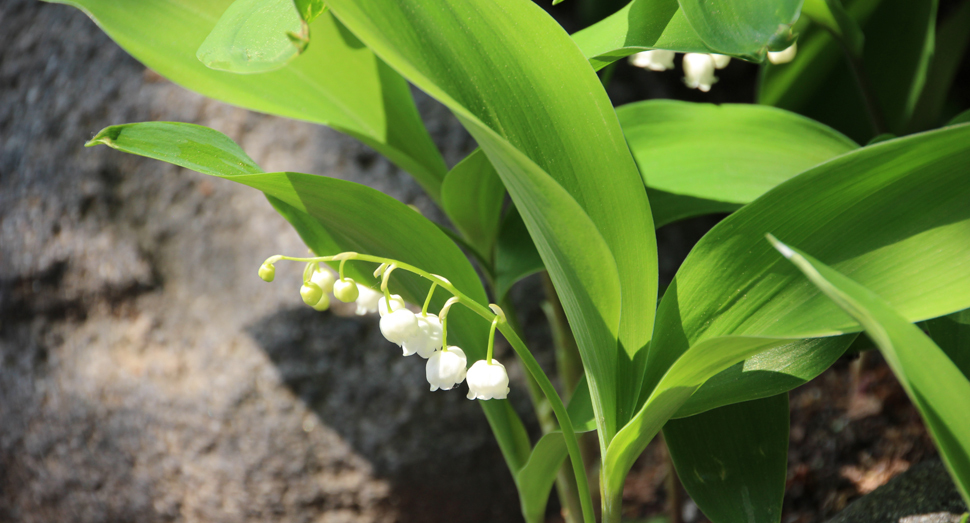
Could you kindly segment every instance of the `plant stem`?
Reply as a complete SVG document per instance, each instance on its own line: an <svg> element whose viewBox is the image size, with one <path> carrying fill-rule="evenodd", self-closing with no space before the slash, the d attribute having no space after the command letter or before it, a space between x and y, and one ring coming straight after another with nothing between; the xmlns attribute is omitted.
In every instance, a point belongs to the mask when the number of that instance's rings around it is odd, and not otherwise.
<svg viewBox="0 0 970 523"><path fill-rule="evenodd" d="M564 438L578 488L583 517L585 523L595 523L595 519L586 472L576 435L564 404L551 382L527 347L507 320L498 322L498 328L509 342L519 357L526 369L533 377L552 408ZM430 273L409 264L381 257L350 252L346 252L333 256L302 258L277 255L269 258L265 263L274 263L280 260L307 262L323 262L355 260L376 263L393 263L400 269L416 274L437 284L452 294L456 300L478 315L491 322L495 319L496 313L465 295L444 278Z"/></svg>

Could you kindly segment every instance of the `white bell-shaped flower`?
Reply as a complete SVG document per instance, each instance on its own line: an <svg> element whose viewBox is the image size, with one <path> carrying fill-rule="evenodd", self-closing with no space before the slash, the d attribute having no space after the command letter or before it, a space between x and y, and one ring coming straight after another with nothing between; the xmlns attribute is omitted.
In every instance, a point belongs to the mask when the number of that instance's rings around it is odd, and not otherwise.
<svg viewBox="0 0 970 523"><path fill-rule="evenodd" d="M325 294L332 293L335 281L335 277L331 271L322 267L318 267L313 273L310 280L322 289Z"/></svg>
<svg viewBox="0 0 970 523"><path fill-rule="evenodd" d="M467 380L469 388L467 398L483 400L496 399L506 399L509 391L509 379L505 367L493 358L490 363L485 360L476 361L467 372Z"/></svg>
<svg viewBox="0 0 970 523"><path fill-rule="evenodd" d="M675 68L673 62L675 55L675 51L661 50L652 50L633 54L629 59L630 64L636 67L649 69L653 71L662 71Z"/></svg>
<svg viewBox="0 0 970 523"><path fill-rule="evenodd" d="M380 319L380 329L385 338L395 344L400 345L407 340L416 334L418 330L418 323L414 313L407 309L400 309L392 313L387 314Z"/></svg>
<svg viewBox="0 0 970 523"><path fill-rule="evenodd" d="M397 311L406 307L405 301L403 299L400 295L395 294L390 296L391 300L391 312ZM378 301L377 311L382 318L388 313L388 305L382 293Z"/></svg>
<svg viewBox="0 0 970 523"><path fill-rule="evenodd" d="M403 356L409 356L413 354L417 354L421 357L427 359L432 356L435 352L442 347L443 330L441 322L437 315L431 314L424 316L419 313L416 317L418 324L418 329L417 333L402 344Z"/></svg>
<svg viewBox="0 0 970 523"><path fill-rule="evenodd" d="M717 78L714 76L715 66L715 62L711 54L692 53L688 53L684 55L682 63L685 76L684 81L687 87L699 89L704 92L708 92L713 84L717 82Z"/></svg>
<svg viewBox="0 0 970 523"><path fill-rule="evenodd" d="M378 312L378 308L379 300L383 297L382 293L365 286L357 284L358 292L358 297L356 301L356 314L360 316L367 315L365 314Z"/></svg>
<svg viewBox="0 0 970 523"><path fill-rule="evenodd" d="M731 59L728 55L715 54L710 54L714 62L715 68L719 70L724 69L730 63Z"/></svg>
<svg viewBox="0 0 970 523"><path fill-rule="evenodd" d="M444 350L434 352L428 360L426 366L426 377L430 385L430 390L435 391L439 389L449 390L459 384L465 379L467 360L463 351L458 346L451 346Z"/></svg>
<svg viewBox="0 0 970 523"><path fill-rule="evenodd" d="M770 63L777 65L784 64L790 62L795 58L797 51L797 46L794 42L790 47L778 52L768 52L768 59Z"/></svg>

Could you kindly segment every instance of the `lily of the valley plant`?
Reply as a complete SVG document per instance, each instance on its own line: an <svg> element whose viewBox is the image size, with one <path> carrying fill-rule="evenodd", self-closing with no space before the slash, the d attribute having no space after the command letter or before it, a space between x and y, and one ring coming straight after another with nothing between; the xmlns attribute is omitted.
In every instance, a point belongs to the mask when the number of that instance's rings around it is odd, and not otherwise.
<svg viewBox="0 0 970 523"><path fill-rule="evenodd" d="M938 18L937 0L877 0L840 5L839 0L724 0L716 10L705 0L635 0L611 16L571 35L532 0L63 0L83 9L118 43L147 66L187 88L242 107L331 126L363 141L413 177L451 220L446 232L402 203L363 185L311 174L263 171L231 139L212 129L183 123L149 122L107 127L89 142L161 160L259 189L298 232L314 255L303 259L270 252L259 277L273 281L276 263L306 263L303 282L287 282L309 307L325 311L334 299L357 304L358 314L379 313L381 333L406 356L424 358L430 391L464 390L483 409L512 474L526 521L541 521L554 486L569 521L620 521L625 476L648 443L662 431L682 483L713 522L780 522L785 484L789 418L787 392L820 374L852 347L879 349L920 411L958 488L970 498L970 326L970 218L970 124L959 99L947 96L970 37L970 2L964 0ZM762 64L755 105L713 105L654 100L613 107L603 85L623 57L659 76L676 67L678 52L686 86L704 91L720 89L715 71L744 61ZM559 393L526 348L507 292L519 279L542 270L549 277L548 311L560 354ZM697 243L671 283L660 291L655 227L709 213L730 214ZM447 106L480 148L449 170L419 117L408 83ZM528 376L527 384L510 386L505 368L492 355L497 331L507 339ZM533 442L506 398L520 393L532 399L544 436ZM584 453L580 433L599 443Z"/></svg>

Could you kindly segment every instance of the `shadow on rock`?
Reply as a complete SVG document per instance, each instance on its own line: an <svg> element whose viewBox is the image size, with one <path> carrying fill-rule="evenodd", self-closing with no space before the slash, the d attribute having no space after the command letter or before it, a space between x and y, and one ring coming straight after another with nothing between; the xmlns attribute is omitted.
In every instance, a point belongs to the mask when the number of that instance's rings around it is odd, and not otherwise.
<svg viewBox="0 0 970 523"><path fill-rule="evenodd" d="M465 389L431 392L424 376L424 361L416 356L401 358L400 349L383 339L374 317L346 318L301 308L283 310L262 320L247 329L277 367L281 379L318 417L320 422L337 433L356 452L371 463L375 474L385 478L392 484L391 500L402 522L484 522L520 520L517 497L511 477L479 406L464 397Z"/></svg>

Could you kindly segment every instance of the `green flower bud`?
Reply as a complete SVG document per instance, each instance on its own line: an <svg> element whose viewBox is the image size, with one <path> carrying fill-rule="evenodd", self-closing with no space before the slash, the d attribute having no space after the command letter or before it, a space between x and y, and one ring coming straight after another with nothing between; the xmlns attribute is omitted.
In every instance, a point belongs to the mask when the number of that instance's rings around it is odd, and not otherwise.
<svg viewBox="0 0 970 523"><path fill-rule="evenodd" d="M334 283L333 289L333 293L336 298L343 302L347 302L347 303L355 301L359 295L359 291L355 282L349 278L338 280Z"/></svg>
<svg viewBox="0 0 970 523"><path fill-rule="evenodd" d="M316 284L312 282L305 282L301 288L300 292L303 300L308 306L315 307L324 295L323 290Z"/></svg>
<svg viewBox="0 0 970 523"><path fill-rule="evenodd" d="M272 282L275 277L275 267L272 263L264 262L260 267L258 273L261 279L267 282Z"/></svg>
<svg viewBox="0 0 970 523"><path fill-rule="evenodd" d="M318 311L324 311L330 308L330 298L328 294L324 293L321 297L317 304L312 307Z"/></svg>

